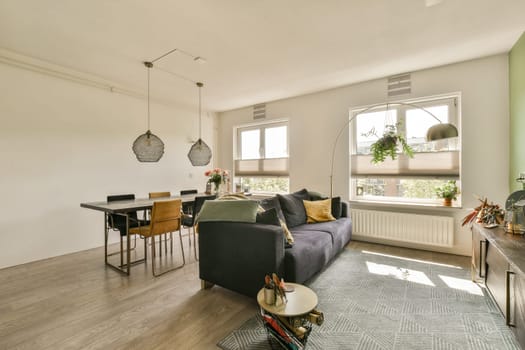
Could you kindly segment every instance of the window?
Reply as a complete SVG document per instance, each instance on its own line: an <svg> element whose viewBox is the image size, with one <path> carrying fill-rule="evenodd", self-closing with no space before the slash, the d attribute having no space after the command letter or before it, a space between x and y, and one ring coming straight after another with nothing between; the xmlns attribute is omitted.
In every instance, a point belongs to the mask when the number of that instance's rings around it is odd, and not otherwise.
<svg viewBox="0 0 525 350"><path fill-rule="evenodd" d="M287 193L289 191L288 154L288 122L279 121L242 127L238 127L235 134L237 147L236 151L235 168L235 184L245 191L256 192Z"/></svg>
<svg viewBox="0 0 525 350"><path fill-rule="evenodd" d="M431 142L426 142L426 132L430 127L438 122L432 115L438 118L440 122L459 125L458 110L457 104L460 96L449 96L443 98L403 101L399 104L388 105L388 109L384 106L366 111L362 113L365 108L351 110L350 118L357 116L349 126L351 135L351 181L350 198L356 200L368 200L389 201L411 203L439 203L442 201L434 196L434 188L449 180L456 180L460 188L460 142L459 137ZM398 132L406 138L407 142L414 150L414 157L410 158L403 154L398 154L396 161L389 158L384 162L375 166L371 162L370 147L383 133L385 125L397 125Z"/></svg>

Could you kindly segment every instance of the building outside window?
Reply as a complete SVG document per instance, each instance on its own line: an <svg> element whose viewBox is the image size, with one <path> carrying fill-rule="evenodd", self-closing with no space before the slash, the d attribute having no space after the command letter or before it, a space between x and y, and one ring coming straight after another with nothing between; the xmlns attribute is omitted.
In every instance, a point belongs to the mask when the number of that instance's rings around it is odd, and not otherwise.
<svg viewBox="0 0 525 350"><path fill-rule="evenodd" d="M247 191L255 193L289 193L289 170L288 161L289 157L288 144L288 121L275 121L258 124L253 124L236 128L234 144L236 145L234 164L235 164L234 175L235 189L243 191Z"/></svg>
<svg viewBox="0 0 525 350"><path fill-rule="evenodd" d="M436 198L434 188L443 184L449 180L455 180L460 188L460 156L461 146L460 137L430 142L426 142L426 131L438 121L422 109L408 105L398 105L394 104L375 108L360 114L365 108L350 110L350 118L358 115L349 126L351 138L350 185L350 198L354 200L364 200L428 204L441 203L441 199ZM407 142L414 150L414 157L410 158L400 153L395 161L389 159L378 165L371 164L370 146L383 134L386 125L397 125L398 132L406 138ZM406 101L399 101L423 107L444 123L451 123L459 127L459 95ZM457 205L461 203L458 197Z"/></svg>

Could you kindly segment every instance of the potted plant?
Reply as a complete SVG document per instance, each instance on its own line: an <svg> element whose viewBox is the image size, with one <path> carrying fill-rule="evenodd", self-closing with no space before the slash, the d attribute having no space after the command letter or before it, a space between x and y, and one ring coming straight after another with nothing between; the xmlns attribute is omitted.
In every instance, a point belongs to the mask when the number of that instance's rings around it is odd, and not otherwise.
<svg viewBox="0 0 525 350"><path fill-rule="evenodd" d="M394 125L385 125L385 130L382 137L372 144L370 149L373 157L371 161L372 163L377 164L381 163L385 161L387 156L390 156L392 160L396 160L399 146L401 146L401 151L411 158L413 157L413 149L409 146L404 137L397 132L397 124ZM369 134L375 134L375 130L371 130Z"/></svg>
<svg viewBox="0 0 525 350"><path fill-rule="evenodd" d="M452 204L452 200L457 200L457 196L460 192L456 184L456 180L450 180L441 186L438 186L434 188L435 193L438 198L442 198L444 200L443 205L446 206L451 206Z"/></svg>

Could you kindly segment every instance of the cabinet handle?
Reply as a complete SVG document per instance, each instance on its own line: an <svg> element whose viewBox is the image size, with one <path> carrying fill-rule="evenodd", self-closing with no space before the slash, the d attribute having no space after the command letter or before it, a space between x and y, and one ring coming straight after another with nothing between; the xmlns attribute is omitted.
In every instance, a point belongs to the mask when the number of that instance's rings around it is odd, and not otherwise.
<svg viewBox="0 0 525 350"><path fill-rule="evenodd" d="M516 325L511 322L511 313L510 292L510 274L514 275L515 273L509 270L506 270L506 279L505 277L506 283L506 325L510 327L515 327Z"/></svg>
<svg viewBox="0 0 525 350"><path fill-rule="evenodd" d="M483 258L484 254L483 253L483 246L485 243L485 247L487 242L486 240L480 240L479 243L480 248L479 263L479 277L481 278L485 278L485 274L482 275L482 271L484 271L485 266L484 268ZM485 250L486 252L486 249Z"/></svg>

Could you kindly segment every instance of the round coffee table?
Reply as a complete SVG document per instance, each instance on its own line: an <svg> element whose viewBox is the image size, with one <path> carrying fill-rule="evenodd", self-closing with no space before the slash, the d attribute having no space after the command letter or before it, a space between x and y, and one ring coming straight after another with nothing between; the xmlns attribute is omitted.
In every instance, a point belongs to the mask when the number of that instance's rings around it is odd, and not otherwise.
<svg viewBox="0 0 525 350"><path fill-rule="evenodd" d="M279 326L286 329L288 336L296 338L295 340L305 345L312 326L311 321L312 317L320 317L319 326L322 322L322 314L315 309L318 303L318 298L314 291L307 287L296 283L286 283L287 286L293 287L294 291L286 293L287 302L278 306L266 304L264 300L264 287L257 293L257 301L262 310L262 314L270 316L273 320L270 319L270 323L265 317L265 326L271 336L277 340L283 347L286 347L275 333L279 333L272 329L271 323L275 320Z"/></svg>
<svg viewBox="0 0 525 350"><path fill-rule="evenodd" d="M287 303L279 306L269 305L264 302L264 288L259 291L257 295L257 299L259 306L269 313L280 316L289 317L298 316L307 314L317 306L318 302L318 296L310 288L296 283L286 283L287 286L292 286L295 291L286 293Z"/></svg>

